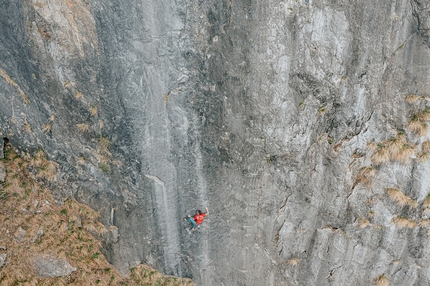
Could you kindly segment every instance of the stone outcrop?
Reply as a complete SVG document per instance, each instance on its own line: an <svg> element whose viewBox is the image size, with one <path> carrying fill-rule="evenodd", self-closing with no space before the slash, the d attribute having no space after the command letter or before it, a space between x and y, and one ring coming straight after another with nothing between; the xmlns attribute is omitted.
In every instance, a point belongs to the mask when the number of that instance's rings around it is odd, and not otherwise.
<svg viewBox="0 0 430 286"><path fill-rule="evenodd" d="M310 0L260 1L120 1L36 0L18 1L0 0L0 127L0 132L24 153L42 148L60 167L52 182L43 182L55 188L58 202L72 196L100 212L102 222L110 232L106 234L103 252L114 265L124 272L143 261L169 274L191 277L200 285L368 285L374 281L387 279L395 285L428 285L430 278L428 203L429 186L427 174L430 169L428 139L428 92L429 6L423 1L314 1ZM189 235L181 217L209 205L210 212L202 228Z"/></svg>
<svg viewBox="0 0 430 286"><path fill-rule="evenodd" d="M68 263L66 259L58 259L54 257L48 256L40 256L36 257L32 260L32 264L35 272L38 277L47 278L52 278L66 276L71 274L72 272L78 270L72 266Z"/></svg>

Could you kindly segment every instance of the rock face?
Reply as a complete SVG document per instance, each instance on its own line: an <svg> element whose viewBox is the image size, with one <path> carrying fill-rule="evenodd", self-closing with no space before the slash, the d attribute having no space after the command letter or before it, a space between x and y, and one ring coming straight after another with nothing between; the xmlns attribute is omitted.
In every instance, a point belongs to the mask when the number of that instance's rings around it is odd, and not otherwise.
<svg viewBox="0 0 430 286"><path fill-rule="evenodd" d="M59 166L55 183L57 200L72 196L100 211L103 224L115 230L106 240L104 252L111 262L123 272L143 261L169 274L192 277L198 285L369 285L375 279L387 279L395 285L426 285L430 282L429 205L429 179L427 111L429 66L429 5L423 1L320 1L304 0L230 1L160 1L0 0L0 133L23 152L43 148ZM185 215L209 205L210 213L201 229L189 235L182 220Z"/></svg>

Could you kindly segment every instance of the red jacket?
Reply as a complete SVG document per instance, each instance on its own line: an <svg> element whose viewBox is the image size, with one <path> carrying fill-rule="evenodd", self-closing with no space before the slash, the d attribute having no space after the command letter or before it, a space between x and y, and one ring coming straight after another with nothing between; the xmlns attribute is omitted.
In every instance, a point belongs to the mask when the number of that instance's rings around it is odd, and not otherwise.
<svg viewBox="0 0 430 286"><path fill-rule="evenodd" d="M201 224L203 222L204 218L206 215L206 213L201 213L203 214L198 215L200 214L196 214L194 217L194 221L195 219L196 224Z"/></svg>

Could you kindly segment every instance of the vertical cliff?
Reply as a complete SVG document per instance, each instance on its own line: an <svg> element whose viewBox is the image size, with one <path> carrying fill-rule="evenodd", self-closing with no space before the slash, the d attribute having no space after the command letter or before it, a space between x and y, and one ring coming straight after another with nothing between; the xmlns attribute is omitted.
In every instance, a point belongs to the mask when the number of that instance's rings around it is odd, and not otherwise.
<svg viewBox="0 0 430 286"><path fill-rule="evenodd" d="M54 186L59 202L71 196L101 212L103 225L117 225L120 235L118 242L106 242L103 252L122 273L142 261L170 274L191 277L200 285L368 285L374 281L389 281L394 285L423 285L429 282L429 184L425 174L429 171L428 114L429 40L428 5L421 1L319 1L305 0L143 1L28 0L17 3L7 0L0 0L0 132L22 151L42 148L60 166ZM190 235L181 217L207 205L211 211L202 228Z"/></svg>

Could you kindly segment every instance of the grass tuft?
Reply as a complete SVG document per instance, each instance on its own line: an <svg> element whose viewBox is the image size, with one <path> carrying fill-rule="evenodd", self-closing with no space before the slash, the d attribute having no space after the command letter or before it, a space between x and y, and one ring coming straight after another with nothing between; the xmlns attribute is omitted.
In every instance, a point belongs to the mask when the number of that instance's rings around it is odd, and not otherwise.
<svg viewBox="0 0 430 286"><path fill-rule="evenodd" d="M409 95L407 96L406 96L405 100L407 101L405 102L411 103L411 104L416 102L423 98L422 96L414 95Z"/></svg>
<svg viewBox="0 0 430 286"><path fill-rule="evenodd" d="M22 126L22 129L28 134L30 134L32 130L31 125L25 120Z"/></svg>
<svg viewBox="0 0 430 286"><path fill-rule="evenodd" d="M366 228L370 223L368 219L364 218L360 218L358 219L359 227L362 228Z"/></svg>
<svg viewBox="0 0 430 286"><path fill-rule="evenodd" d="M418 160L421 162L425 162L430 160L430 153L426 152L420 152L418 155Z"/></svg>
<svg viewBox="0 0 430 286"><path fill-rule="evenodd" d="M426 135L428 131L429 127L426 121L430 121L430 109L427 108L411 116L408 122L408 128L412 130L416 135L421 136L421 137Z"/></svg>
<svg viewBox="0 0 430 286"><path fill-rule="evenodd" d="M399 227L406 228L414 228L418 226L418 224L414 221L410 219L405 218L400 216L397 216L391 220L391 224L392 223L399 226Z"/></svg>
<svg viewBox="0 0 430 286"><path fill-rule="evenodd" d="M378 166L390 160L390 153L388 149L384 146L378 146L378 148L372 156L371 159L372 163Z"/></svg>
<svg viewBox="0 0 430 286"><path fill-rule="evenodd" d="M87 132L89 130L89 126L86 124L82 123L80 124L76 124L77 127L81 133Z"/></svg>
<svg viewBox="0 0 430 286"><path fill-rule="evenodd" d="M374 279L373 281L375 285L376 286L389 286L389 282L390 282L388 278L384 275L384 274Z"/></svg>
<svg viewBox="0 0 430 286"><path fill-rule="evenodd" d="M418 117L413 117L409 120L408 124L408 128L412 130L415 134L421 137L426 135L428 131L428 124L418 119L416 118Z"/></svg>
<svg viewBox="0 0 430 286"><path fill-rule="evenodd" d="M77 92L75 95L75 98L78 99L82 99L84 96L85 95L81 92Z"/></svg>
<svg viewBox="0 0 430 286"><path fill-rule="evenodd" d="M412 199L404 194L402 191L396 188L386 188L385 190L390 199L391 199L397 202L400 206L404 206L408 205L412 207L416 208L418 205L417 201Z"/></svg>
<svg viewBox="0 0 430 286"><path fill-rule="evenodd" d="M48 122L46 124L42 125L42 131L48 133L50 133L52 130L53 121L54 121L56 117L54 116L56 115L51 115L49 118Z"/></svg>
<svg viewBox="0 0 430 286"><path fill-rule="evenodd" d="M397 161L405 164L408 163L411 157L415 152L416 146L406 141L406 137L404 132L398 132L397 136L388 139L384 141L379 143L373 142L368 143L368 148L375 151L374 152L371 158L372 163L376 165L380 165L386 162L391 161Z"/></svg>
<svg viewBox="0 0 430 286"><path fill-rule="evenodd" d="M104 150L108 150L108 149L110 146L110 141L106 138L102 136L100 136L99 139L99 143L100 147Z"/></svg>
<svg viewBox="0 0 430 286"><path fill-rule="evenodd" d="M300 260L299 258L292 258L290 259L285 261L286 263L287 264L293 266L295 266L299 264Z"/></svg>
<svg viewBox="0 0 430 286"><path fill-rule="evenodd" d="M371 166L365 166L360 169L358 174L354 185L356 185L360 183L363 183L369 188L371 184L371 182L370 178L375 176L376 174L376 169Z"/></svg>
<svg viewBox="0 0 430 286"><path fill-rule="evenodd" d="M64 81L64 86L66 89L70 89L72 86L72 85L70 81L66 81L65 83Z"/></svg>
<svg viewBox="0 0 430 286"><path fill-rule="evenodd" d="M52 129L52 123L48 123L43 125L42 126L42 131L46 133L51 133Z"/></svg>
<svg viewBox="0 0 430 286"><path fill-rule="evenodd" d="M97 116L98 114L97 108L94 106L90 106L89 111L92 116Z"/></svg>
<svg viewBox="0 0 430 286"><path fill-rule="evenodd" d="M19 91L21 97L24 102L24 103L29 104L30 102L29 98L16 82L7 74L4 70L0 69L0 76L1 76L5 79L6 83L7 83L15 88Z"/></svg>

